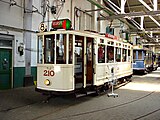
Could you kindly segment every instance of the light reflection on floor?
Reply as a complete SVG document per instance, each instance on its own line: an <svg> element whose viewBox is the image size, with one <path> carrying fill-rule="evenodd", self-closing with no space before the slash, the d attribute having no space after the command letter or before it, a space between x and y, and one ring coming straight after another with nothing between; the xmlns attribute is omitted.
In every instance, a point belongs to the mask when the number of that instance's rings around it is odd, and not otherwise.
<svg viewBox="0 0 160 120"><path fill-rule="evenodd" d="M133 90L146 91L151 91L160 92L160 84L144 83L140 82L142 83L132 83L132 82L120 88L121 89L126 89Z"/></svg>
<svg viewBox="0 0 160 120"><path fill-rule="evenodd" d="M160 80L160 73L154 74L156 73L149 73L151 74L141 75L143 76L139 76L137 77L143 78L144 77L148 77L159 78Z"/></svg>
<svg viewBox="0 0 160 120"><path fill-rule="evenodd" d="M135 76L135 82L133 79L133 82L131 82L128 84L120 88L121 89L137 90L142 91L151 91L160 92L160 69L156 70L158 71L154 71L145 75L133 75L134 78Z"/></svg>

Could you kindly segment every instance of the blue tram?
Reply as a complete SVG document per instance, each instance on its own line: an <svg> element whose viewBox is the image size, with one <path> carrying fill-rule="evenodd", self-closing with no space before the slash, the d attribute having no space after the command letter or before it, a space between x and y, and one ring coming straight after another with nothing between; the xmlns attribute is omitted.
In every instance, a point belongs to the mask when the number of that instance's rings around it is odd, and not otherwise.
<svg viewBox="0 0 160 120"><path fill-rule="evenodd" d="M133 49L133 72L139 71L145 73L145 72L149 72L153 70L154 68L154 59L153 55L154 56L152 51L151 51L146 48L135 48L137 49Z"/></svg>

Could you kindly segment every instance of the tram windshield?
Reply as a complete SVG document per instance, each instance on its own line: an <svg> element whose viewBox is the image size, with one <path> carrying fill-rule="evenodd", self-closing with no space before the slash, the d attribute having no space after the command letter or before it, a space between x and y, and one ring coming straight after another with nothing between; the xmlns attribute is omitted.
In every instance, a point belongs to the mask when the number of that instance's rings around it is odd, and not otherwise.
<svg viewBox="0 0 160 120"><path fill-rule="evenodd" d="M42 58L43 60L43 61L46 65L47 63L50 64L72 64L73 48L73 35L69 35L69 39L67 44L67 35L65 34L53 34L51 35L44 35L44 37L38 37L38 63L42 63ZM67 54L68 56L68 62L67 59ZM42 55L42 51L43 49L43 53ZM67 53L68 51L68 55Z"/></svg>

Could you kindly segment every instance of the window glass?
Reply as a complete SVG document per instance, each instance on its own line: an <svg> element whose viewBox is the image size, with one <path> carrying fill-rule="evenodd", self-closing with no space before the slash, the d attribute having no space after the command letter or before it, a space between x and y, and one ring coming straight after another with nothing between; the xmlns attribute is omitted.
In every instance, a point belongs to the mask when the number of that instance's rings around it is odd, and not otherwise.
<svg viewBox="0 0 160 120"><path fill-rule="evenodd" d="M107 62L111 63L114 62L114 47L112 46L107 46Z"/></svg>
<svg viewBox="0 0 160 120"><path fill-rule="evenodd" d="M5 47L3 46L8 47L12 47L12 40L5 40L1 39L0 42L0 46Z"/></svg>
<svg viewBox="0 0 160 120"><path fill-rule="evenodd" d="M138 53L138 59L142 59L142 52L141 49Z"/></svg>
<svg viewBox="0 0 160 120"><path fill-rule="evenodd" d="M130 54L131 50L128 50L128 62L132 61L131 60L131 52Z"/></svg>
<svg viewBox="0 0 160 120"><path fill-rule="evenodd" d="M98 45L98 63L104 63L105 61L105 46L103 45Z"/></svg>
<svg viewBox="0 0 160 120"><path fill-rule="evenodd" d="M116 47L116 55L115 53L116 62L121 62L121 48Z"/></svg>
<svg viewBox="0 0 160 120"><path fill-rule="evenodd" d="M44 36L44 38L45 39L44 42L44 63L54 63L54 35L48 35Z"/></svg>
<svg viewBox="0 0 160 120"><path fill-rule="evenodd" d="M75 68L74 66L75 70L75 79L83 79L83 52L84 54L83 50L83 46L84 38L85 37L81 36L76 35L75 38L75 48L74 52L75 56Z"/></svg>
<svg viewBox="0 0 160 120"><path fill-rule="evenodd" d="M37 58L38 62L37 60L38 63L42 63L42 52L43 46L42 48L43 42L43 37L42 36L38 36L38 54Z"/></svg>
<svg viewBox="0 0 160 120"><path fill-rule="evenodd" d="M87 55L87 61L92 61L92 41L87 41L87 51L86 49ZM88 37L88 39L89 39L89 38Z"/></svg>
<svg viewBox="0 0 160 120"><path fill-rule="evenodd" d="M133 59L136 59L136 50L134 50L133 53Z"/></svg>
<svg viewBox="0 0 160 120"><path fill-rule="evenodd" d="M125 62L126 62L127 58L127 50L125 49L123 49L122 53L123 51L122 56L123 54L122 58L122 61Z"/></svg>
<svg viewBox="0 0 160 120"><path fill-rule="evenodd" d="M69 47L68 45L69 51L69 59L68 63L71 64L72 64L73 58L73 35L69 35L69 45L68 43Z"/></svg>
<svg viewBox="0 0 160 120"><path fill-rule="evenodd" d="M56 39L56 64L65 64L66 62L66 34L57 34Z"/></svg>

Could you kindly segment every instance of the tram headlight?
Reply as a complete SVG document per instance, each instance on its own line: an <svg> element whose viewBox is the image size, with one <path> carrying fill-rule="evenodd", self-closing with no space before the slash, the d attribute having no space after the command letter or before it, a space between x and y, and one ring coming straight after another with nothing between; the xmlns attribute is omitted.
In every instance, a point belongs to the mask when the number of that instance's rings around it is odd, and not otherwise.
<svg viewBox="0 0 160 120"><path fill-rule="evenodd" d="M51 84L50 80L46 79L44 82L45 85L48 86Z"/></svg>

